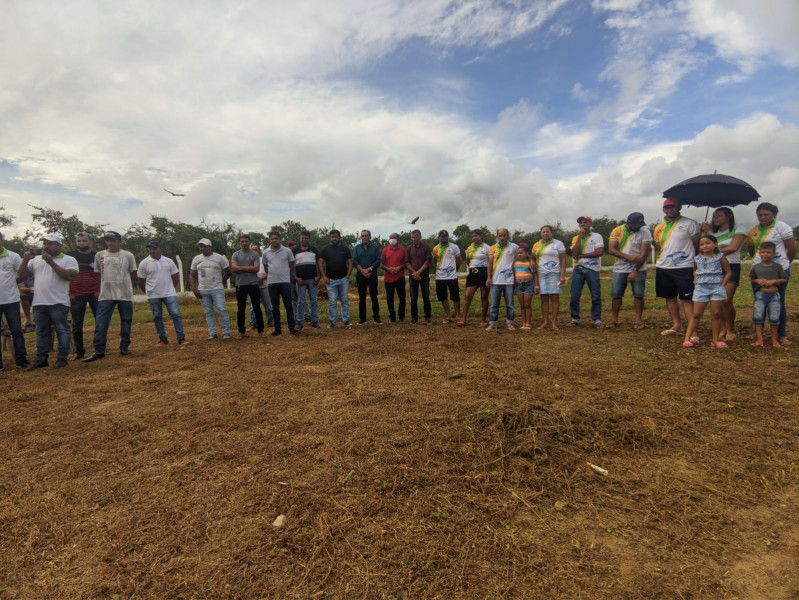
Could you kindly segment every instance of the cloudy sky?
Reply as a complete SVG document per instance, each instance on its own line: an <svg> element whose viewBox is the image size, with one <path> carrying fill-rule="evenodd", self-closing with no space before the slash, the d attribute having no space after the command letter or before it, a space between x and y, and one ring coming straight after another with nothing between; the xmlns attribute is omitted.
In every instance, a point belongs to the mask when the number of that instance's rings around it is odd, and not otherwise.
<svg viewBox="0 0 799 600"><path fill-rule="evenodd" d="M799 222L799 3L794 0L740 0L528 0L300 0L296 2L199 0L84 1L2 0L0 12L0 203L17 219L13 231L30 225L30 204L44 205L122 230L155 214L183 221L235 222L246 230L262 231L291 217L311 227L335 225L348 231L366 227L382 233L405 228L416 214L425 233L463 223L533 230L544 223L571 222L581 213L618 218L639 209L652 221L660 217L661 192L682 179L715 170L748 180L792 226ZM737 209L741 224L754 224L754 206ZM187 195L173 200L162 187ZM689 216L704 216L704 210L688 209Z"/></svg>

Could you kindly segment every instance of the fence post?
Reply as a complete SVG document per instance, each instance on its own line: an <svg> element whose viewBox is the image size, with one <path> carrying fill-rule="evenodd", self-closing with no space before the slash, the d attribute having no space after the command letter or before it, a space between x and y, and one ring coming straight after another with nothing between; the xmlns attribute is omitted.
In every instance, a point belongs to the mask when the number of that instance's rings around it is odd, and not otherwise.
<svg viewBox="0 0 799 600"><path fill-rule="evenodd" d="M185 292L184 273L182 261L180 256L176 254L176 260L179 272L180 288L180 293L182 294Z"/></svg>

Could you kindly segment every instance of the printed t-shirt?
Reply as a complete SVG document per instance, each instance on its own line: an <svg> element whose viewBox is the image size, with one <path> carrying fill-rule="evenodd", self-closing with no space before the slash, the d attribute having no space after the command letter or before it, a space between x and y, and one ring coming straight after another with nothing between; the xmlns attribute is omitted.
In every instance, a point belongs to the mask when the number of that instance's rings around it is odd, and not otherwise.
<svg viewBox="0 0 799 600"><path fill-rule="evenodd" d="M22 261L21 257L16 253L5 248L0 255L0 305L18 303L20 300L18 284L16 283L17 273Z"/></svg>
<svg viewBox="0 0 799 600"><path fill-rule="evenodd" d="M146 280L145 288L145 292L148 298L165 298L177 295L175 289L172 279L172 274L178 274L179 270L171 259L163 255L157 260L149 256L145 258L140 262L137 273L138 278Z"/></svg>
<svg viewBox="0 0 799 600"><path fill-rule="evenodd" d="M752 280L756 279L775 280L781 279L786 277L786 274L781 265L772 260L772 264L768 266L764 266L762 263L754 264L751 269L749 276ZM762 286L757 286L758 291Z"/></svg>
<svg viewBox="0 0 799 600"><path fill-rule="evenodd" d="M66 252L66 255L75 258L79 266L78 276L70 283L70 294L73 296L81 296L100 292L100 275L94 271L94 263L96 254L93 250L87 253L82 253L77 250Z"/></svg>
<svg viewBox="0 0 799 600"><path fill-rule="evenodd" d="M600 248L604 248L604 243L601 235L597 233L591 232L588 237L582 238L578 235L574 236L572 240L572 247L579 243L580 247L580 254L589 254ZM600 270L601 259L599 257L595 258L579 258L577 265L596 271Z"/></svg>
<svg viewBox="0 0 799 600"><path fill-rule="evenodd" d="M325 273L328 278L334 280L345 278L347 276L348 268L347 261L352 259L352 254L350 248L340 243L335 245L331 244L326 245L322 250L320 254L320 258L325 261Z"/></svg>
<svg viewBox="0 0 799 600"><path fill-rule="evenodd" d="M484 242L478 246L471 244L466 250L467 265L471 268L488 267L490 246Z"/></svg>
<svg viewBox="0 0 799 600"><path fill-rule="evenodd" d="M663 269L692 268L694 257L696 253L692 239L700 233L699 224L694 220L681 216L673 221L665 220L656 227L653 233L653 239L660 249L660 253L655 267Z"/></svg>
<svg viewBox="0 0 799 600"><path fill-rule="evenodd" d="M731 244L735 236L746 236L745 232L734 229L732 231L728 230L720 231L711 234L715 236L717 240L719 249L722 250ZM741 248L739 247L737 251L725 254L729 264L741 264Z"/></svg>
<svg viewBox="0 0 799 600"><path fill-rule="evenodd" d="M532 252L536 259L537 265L538 274L559 273L561 269L560 262L560 255L566 253L565 245L561 241L556 239L552 239L549 244L544 244L543 240L540 240L533 245Z"/></svg>
<svg viewBox="0 0 799 600"><path fill-rule="evenodd" d="M32 306L70 305L69 294L69 281L58 276L52 267L43 260L41 256L37 256L28 263L29 270L33 273L35 290ZM53 258L53 262L65 270L77 273L79 269L77 261L72 257L65 255L63 252Z"/></svg>
<svg viewBox="0 0 799 600"><path fill-rule="evenodd" d="M228 259L224 256L217 253L213 253L208 256L202 254L195 256L192 261L190 269L197 272L198 280L198 289L201 291L207 291L223 289L223 270L229 267Z"/></svg>
<svg viewBox="0 0 799 600"><path fill-rule="evenodd" d="M394 246L388 246L382 250L381 257L381 262L389 267L403 267L395 275L385 270L384 277L384 283L393 283L405 277L405 260L406 250L398 244Z"/></svg>
<svg viewBox="0 0 799 600"><path fill-rule="evenodd" d="M258 253L252 250L245 252L239 250L234 252L231 258L231 263L236 262L238 266L245 267L250 267L260 263L261 258ZM237 272L235 275L235 282L236 286L245 286L258 284L258 277L257 272Z"/></svg>
<svg viewBox="0 0 799 600"><path fill-rule="evenodd" d="M610 235L609 240L618 242L618 250L623 253L633 255L640 255L641 249L644 244L651 244L653 240L652 235L649 229L645 227L641 227L638 231L634 232L627 228L626 224L622 224L613 229ZM624 273L630 273L636 269L635 263L626 259L618 258L613 268L613 272ZM647 267L646 261L637 269L640 271L646 271Z"/></svg>
<svg viewBox="0 0 799 600"><path fill-rule="evenodd" d="M766 227L756 226L750 230L748 237L748 241L755 249L755 253L753 259L753 264L759 264L761 261L759 254L760 245L765 241L770 241L775 244L776 249L773 261L778 263L786 270L790 269L790 263L787 257L784 241L793 238L793 232L790 226L783 222L776 220Z"/></svg>
<svg viewBox="0 0 799 600"><path fill-rule="evenodd" d="M436 265L436 272L435 276L437 280L446 280L457 279L457 258L460 254L459 247L455 244L450 242L445 246L439 242L432 250L432 255Z"/></svg>
<svg viewBox="0 0 799 600"><path fill-rule="evenodd" d="M294 256L295 266L295 271L298 277L304 280L311 280L317 277L317 265L318 253L315 247L311 245L304 249L297 245L292 250Z"/></svg>
<svg viewBox="0 0 799 600"><path fill-rule="evenodd" d="M491 280L491 285L510 285L514 284L514 271L513 266L518 248L516 243L508 242L504 248L500 247L498 243L490 247L490 256L494 258Z"/></svg>
<svg viewBox="0 0 799 600"><path fill-rule="evenodd" d="M294 262L294 255L291 249L281 245L277 250L272 250L271 246L263 252L262 261L266 266L267 274L267 285L292 282L290 263Z"/></svg>
<svg viewBox="0 0 799 600"><path fill-rule="evenodd" d="M134 255L130 252L123 250L113 253L106 250L96 253L94 264L94 271L100 274L101 286L98 301L110 300L133 301L133 288L130 273L135 273L137 267Z"/></svg>

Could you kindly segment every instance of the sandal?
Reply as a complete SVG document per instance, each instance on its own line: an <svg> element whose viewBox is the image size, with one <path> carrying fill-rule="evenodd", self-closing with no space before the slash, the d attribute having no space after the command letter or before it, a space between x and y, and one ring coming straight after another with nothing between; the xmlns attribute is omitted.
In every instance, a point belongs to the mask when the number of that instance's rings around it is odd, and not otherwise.
<svg viewBox="0 0 799 600"><path fill-rule="evenodd" d="M464 327L466 325L465 321L457 321L456 325L459 327Z"/></svg>
<svg viewBox="0 0 799 600"><path fill-rule="evenodd" d="M683 347L688 348L692 348L695 346L694 343L688 340L687 340L682 343L682 344Z"/></svg>
<svg viewBox="0 0 799 600"><path fill-rule="evenodd" d="M684 330L678 329L671 328L661 331L661 335L665 336L675 334L684 334Z"/></svg>
<svg viewBox="0 0 799 600"><path fill-rule="evenodd" d="M764 346L764 342L761 340L756 340L755 342L751 343L751 346L759 347L763 347Z"/></svg>
<svg viewBox="0 0 799 600"><path fill-rule="evenodd" d="M721 341L714 343L711 342L711 346L717 349L723 349L728 348L728 346L725 342Z"/></svg>

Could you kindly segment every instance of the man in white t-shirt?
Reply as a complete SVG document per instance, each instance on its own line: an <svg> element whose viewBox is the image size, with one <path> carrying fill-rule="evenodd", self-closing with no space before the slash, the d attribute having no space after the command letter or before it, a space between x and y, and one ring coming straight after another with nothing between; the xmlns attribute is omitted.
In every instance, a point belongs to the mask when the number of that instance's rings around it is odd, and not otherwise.
<svg viewBox="0 0 799 600"><path fill-rule="evenodd" d="M115 307L120 317L120 355L130 355L129 348L133 314L133 287L137 282L137 267L135 257L131 252L121 249L122 236L116 231L106 231L103 237L108 249L95 254L94 271L100 274L100 285L93 343L94 353L81 361L87 363L103 358L106 352L107 334Z"/></svg>
<svg viewBox="0 0 799 600"><path fill-rule="evenodd" d="M489 313L489 324L487 330L497 330L500 300L504 298L506 310L506 325L509 330L514 330L514 282L515 278L514 267L518 245L509 241L509 232L506 228L502 228L497 231L497 243L490 247L486 285L490 290L491 303Z"/></svg>
<svg viewBox="0 0 799 600"><path fill-rule="evenodd" d="M449 233L445 230L440 230L438 238L440 243L432 249L432 256L436 266L436 294L444 309L445 315L444 323L450 323L460 320L460 298L457 272L461 264L461 258L459 246L449 240ZM449 295L452 299L454 314L450 314Z"/></svg>
<svg viewBox="0 0 799 600"><path fill-rule="evenodd" d="M185 338L176 290L179 283L179 271L173 260L162 255L162 249L159 241L154 240L146 245L149 256L142 260L138 267L137 273L140 289L145 290L152 313L156 330L160 341L155 345L161 347L169 344L163 321L163 305L166 307L175 329L178 345L184 345L188 343Z"/></svg>
<svg viewBox="0 0 799 600"><path fill-rule="evenodd" d="M18 273L20 281L33 275L35 290L32 306L36 328L36 361L26 369L33 370L48 366L48 357L50 346L50 332L51 326L55 329L58 341L57 360L52 368L63 368L67 366L71 342L71 332L68 321L70 307L69 292L69 283L77 277L79 268L77 261L62 252L62 236L54 233L45 235L41 240L43 244L41 255L37 256L30 250L24 254Z"/></svg>
<svg viewBox="0 0 799 600"><path fill-rule="evenodd" d="M231 271L228 260L225 256L213 252L212 243L208 238L203 238L197 243L201 253L193 258L190 269L190 285L195 296L201 303L205 313L209 333L208 342L218 339L217 332L216 319L214 315L214 309L219 313L223 331L223 340L230 340L230 320L226 308L224 285L231 276Z"/></svg>
<svg viewBox="0 0 799 600"><path fill-rule="evenodd" d="M17 368L25 368L29 366L26 353L24 336L21 321L19 288L17 282L18 272L22 259L18 254L4 247L4 237L0 232L0 316L5 316L6 321L13 339L13 344ZM2 348L0 348L0 371L3 371L2 358Z"/></svg>
<svg viewBox="0 0 799 600"><path fill-rule="evenodd" d="M604 327L601 316L601 297L600 274L601 258L604 252L604 243L601 235L592 231L592 218L588 216L580 216L577 220L579 229L577 234L573 237L571 250L573 259L575 263L572 271L570 301L571 322L566 325L576 326L580 324L580 300L585 284L588 285L591 298L591 317L595 327L600 328Z"/></svg>

